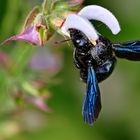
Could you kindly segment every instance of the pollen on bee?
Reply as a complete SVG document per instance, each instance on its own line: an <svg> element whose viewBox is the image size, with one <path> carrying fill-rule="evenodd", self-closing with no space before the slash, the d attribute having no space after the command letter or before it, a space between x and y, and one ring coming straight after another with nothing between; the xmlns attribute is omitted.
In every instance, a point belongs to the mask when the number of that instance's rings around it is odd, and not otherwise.
<svg viewBox="0 0 140 140"><path fill-rule="evenodd" d="M91 43L95 46L97 44L95 40L90 39Z"/></svg>

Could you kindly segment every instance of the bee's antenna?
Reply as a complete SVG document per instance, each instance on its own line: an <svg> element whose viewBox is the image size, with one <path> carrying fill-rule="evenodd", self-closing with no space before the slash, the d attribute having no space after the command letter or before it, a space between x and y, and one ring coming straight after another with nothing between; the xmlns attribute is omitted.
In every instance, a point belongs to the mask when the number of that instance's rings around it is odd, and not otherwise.
<svg viewBox="0 0 140 140"><path fill-rule="evenodd" d="M67 40L56 41L55 44L59 44L64 43L72 40L70 39L65 39Z"/></svg>

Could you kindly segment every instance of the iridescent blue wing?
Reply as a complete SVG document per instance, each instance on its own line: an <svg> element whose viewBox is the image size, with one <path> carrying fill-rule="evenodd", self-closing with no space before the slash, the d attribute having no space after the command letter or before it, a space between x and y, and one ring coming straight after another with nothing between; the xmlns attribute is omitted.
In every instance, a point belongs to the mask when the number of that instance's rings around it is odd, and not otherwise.
<svg viewBox="0 0 140 140"><path fill-rule="evenodd" d="M112 47L113 51L114 51L116 56L120 58L126 58L124 59L139 61L140 59L140 41L138 40L136 41L134 41L122 43L115 44L115 42Z"/></svg>
<svg viewBox="0 0 140 140"><path fill-rule="evenodd" d="M93 123L98 117L99 113L101 109L100 93L97 80L96 78L96 74L93 68L94 67L89 67L88 70L88 76L86 88L86 94L84 100L82 112L82 114L84 118L85 123L89 124L93 124Z"/></svg>

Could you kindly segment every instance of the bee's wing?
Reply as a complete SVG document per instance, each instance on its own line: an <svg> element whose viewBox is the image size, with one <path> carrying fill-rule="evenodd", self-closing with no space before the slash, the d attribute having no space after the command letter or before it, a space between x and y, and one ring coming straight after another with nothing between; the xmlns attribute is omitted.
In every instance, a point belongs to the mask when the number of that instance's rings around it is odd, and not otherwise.
<svg viewBox="0 0 140 140"><path fill-rule="evenodd" d="M112 47L113 51L114 51L116 56L120 58L126 58L124 59L139 61L140 59L140 41L138 40L136 41L127 42L121 43L116 43L116 44L114 43Z"/></svg>
<svg viewBox="0 0 140 140"><path fill-rule="evenodd" d="M89 124L93 124L93 123L97 118L101 109L100 91L99 90L98 83L96 78L96 74L93 68L94 67L89 67L88 70L88 77L87 81L86 94L84 100L83 108L82 113L82 114L84 118L85 123Z"/></svg>

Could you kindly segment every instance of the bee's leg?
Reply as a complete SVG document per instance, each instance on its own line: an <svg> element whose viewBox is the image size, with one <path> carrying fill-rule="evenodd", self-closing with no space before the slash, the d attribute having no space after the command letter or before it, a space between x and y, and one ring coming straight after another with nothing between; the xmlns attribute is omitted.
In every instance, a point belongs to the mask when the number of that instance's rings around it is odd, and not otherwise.
<svg viewBox="0 0 140 140"><path fill-rule="evenodd" d="M86 83L88 75L88 70L86 69L80 69L80 77L82 81Z"/></svg>
<svg viewBox="0 0 140 140"><path fill-rule="evenodd" d="M116 59L117 58L113 57L108 60L102 65L96 69L96 73L98 82L100 82L104 80L108 77L109 77L112 72L113 72L116 62Z"/></svg>
<svg viewBox="0 0 140 140"><path fill-rule="evenodd" d="M73 62L76 68L80 69L81 67L81 65L78 58L76 54L76 49L74 49L73 54Z"/></svg>
<svg viewBox="0 0 140 140"><path fill-rule="evenodd" d="M80 63L76 60L73 61L73 62L76 68L79 69L80 69Z"/></svg>

